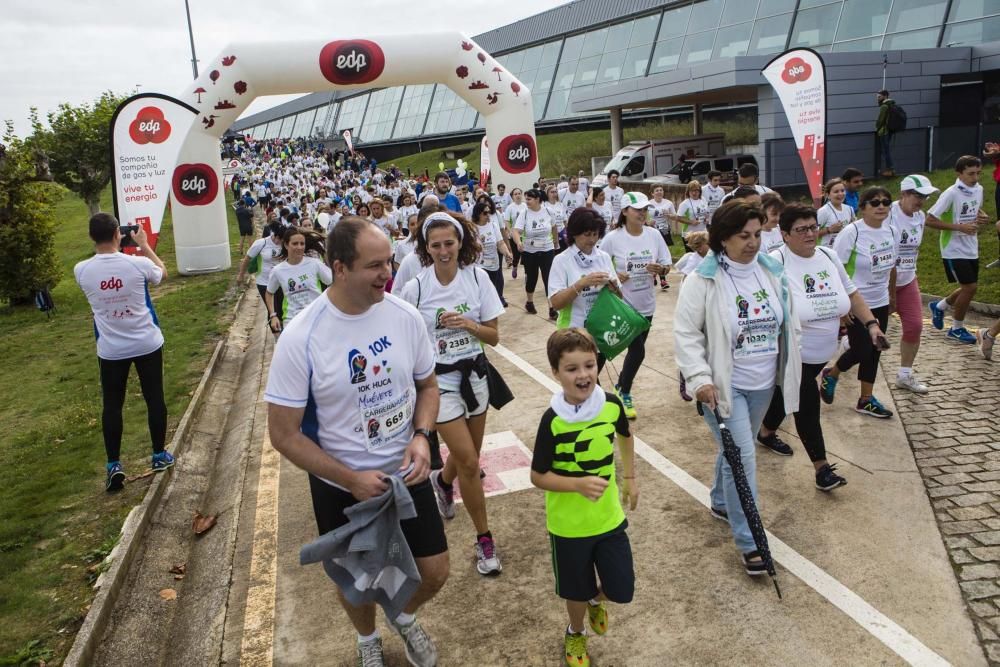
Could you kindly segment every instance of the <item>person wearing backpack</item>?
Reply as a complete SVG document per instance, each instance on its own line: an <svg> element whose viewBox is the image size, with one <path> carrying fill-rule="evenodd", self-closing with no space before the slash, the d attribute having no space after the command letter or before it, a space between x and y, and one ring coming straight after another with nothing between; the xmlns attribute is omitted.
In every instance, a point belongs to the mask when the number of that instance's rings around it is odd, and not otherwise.
<svg viewBox="0 0 1000 667"><path fill-rule="evenodd" d="M906 114L889 95L888 90L882 89L877 94L877 99L879 106L879 112L876 124L876 132L883 159L883 169L881 173L882 177L891 177L895 175L893 159L891 153L891 141L894 134L905 129L906 121Z"/></svg>

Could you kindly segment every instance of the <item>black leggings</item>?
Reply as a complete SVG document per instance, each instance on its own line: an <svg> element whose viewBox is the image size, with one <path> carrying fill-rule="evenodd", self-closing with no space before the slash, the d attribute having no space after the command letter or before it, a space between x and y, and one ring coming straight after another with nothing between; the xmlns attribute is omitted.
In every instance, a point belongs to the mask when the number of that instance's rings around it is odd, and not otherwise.
<svg viewBox="0 0 1000 667"><path fill-rule="evenodd" d="M645 343L649 333L649 329L646 329L630 343L618 380L618 388L624 393L631 393L631 389L633 381L645 357ZM646 316L647 321L652 322L652 316Z"/></svg>
<svg viewBox="0 0 1000 667"><path fill-rule="evenodd" d="M142 356L118 360L105 360L98 357L103 400L102 427L108 463L119 460L123 430L122 411L126 395L126 387L131 365L135 364L143 397L147 406L148 425L154 453L164 451L167 422L167 411L163 391L162 347L153 352Z"/></svg>
<svg viewBox="0 0 1000 667"><path fill-rule="evenodd" d="M547 289L549 273L554 256L554 250L549 250L541 252L522 253L523 262L525 269L525 289L530 301L533 296L537 283L539 271L540 269L545 292L547 298Z"/></svg>
<svg viewBox="0 0 1000 667"><path fill-rule="evenodd" d="M512 255L512 267L515 268L519 265L522 255L521 251L517 247L516 242L515 244L512 239L509 242Z"/></svg>
<svg viewBox="0 0 1000 667"><path fill-rule="evenodd" d="M283 292L280 287L277 292L275 292L273 296L275 312L278 316L279 320L283 320ZM268 288L264 285L257 284L257 289L264 304L266 310L266 303L265 294ZM265 312L268 317L268 325L270 322L270 314Z"/></svg>
<svg viewBox="0 0 1000 667"><path fill-rule="evenodd" d="M505 304L505 300L503 295L504 289L504 283L503 266L493 271L487 270L486 271L500 298L501 302Z"/></svg>
<svg viewBox="0 0 1000 667"><path fill-rule="evenodd" d="M840 372L845 372L851 369L855 364L859 365L857 379L862 382L873 383L876 378L881 352L872 345L870 334L863 321L856 319L846 328L850 344L850 348L837 360L836 365ZM870 309L884 333L887 329L889 309L888 305Z"/></svg>
<svg viewBox="0 0 1000 667"><path fill-rule="evenodd" d="M815 463L826 459L825 443L820 422L820 394L816 379L826 363L813 364L803 363L799 392L799 410L793 415L796 431L806 450L811 461ZM762 422L764 427L771 431L777 431L785 417L785 411L782 391L780 387L776 386L767 412Z"/></svg>

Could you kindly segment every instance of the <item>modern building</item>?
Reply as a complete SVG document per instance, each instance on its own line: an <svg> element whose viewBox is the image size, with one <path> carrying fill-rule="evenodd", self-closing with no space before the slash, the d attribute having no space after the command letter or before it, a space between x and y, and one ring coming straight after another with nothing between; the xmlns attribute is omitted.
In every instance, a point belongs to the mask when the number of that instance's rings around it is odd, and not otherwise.
<svg viewBox="0 0 1000 667"><path fill-rule="evenodd" d="M849 163L871 172L878 167L872 131L877 110L874 97L883 84L909 114L908 130L898 138L897 169L922 169L947 163L955 153L975 151L1000 119L1000 0L577 0L475 37L476 41L532 89L537 126L540 132L570 125L608 126L612 131L612 145L620 145L622 123L694 110L696 127L703 111L736 107L757 108L759 133L758 153L767 182L778 185L804 182L797 160L782 159L796 155L789 128L777 100L759 72L772 56L790 47L806 46L822 53L828 68L828 174ZM315 136L334 137L347 128L366 151L383 158L471 140L482 134L483 119L445 85L428 84L387 89L314 93L240 120L234 128L259 138Z"/></svg>

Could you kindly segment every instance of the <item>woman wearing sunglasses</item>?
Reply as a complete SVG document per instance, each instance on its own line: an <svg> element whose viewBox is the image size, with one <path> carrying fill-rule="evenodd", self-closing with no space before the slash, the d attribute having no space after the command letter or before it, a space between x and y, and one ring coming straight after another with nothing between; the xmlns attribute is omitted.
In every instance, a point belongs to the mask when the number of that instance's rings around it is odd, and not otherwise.
<svg viewBox="0 0 1000 667"><path fill-rule="evenodd" d="M862 218L846 226L837 236L833 249L872 312L873 318L866 320L855 318L848 327L849 348L837 361L834 367L824 368L821 374L821 395L824 402L832 404L839 375L857 365L861 391L855 410L861 414L884 419L892 417L893 413L882 405L872 394L881 352L889 346L884 336L873 335L873 327L886 330L889 313L895 308L895 295L896 265L899 254L898 238L894 229L887 223L892 203L890 193L883 187L872 187L864 191L859 200L859 212Z"/></svg>

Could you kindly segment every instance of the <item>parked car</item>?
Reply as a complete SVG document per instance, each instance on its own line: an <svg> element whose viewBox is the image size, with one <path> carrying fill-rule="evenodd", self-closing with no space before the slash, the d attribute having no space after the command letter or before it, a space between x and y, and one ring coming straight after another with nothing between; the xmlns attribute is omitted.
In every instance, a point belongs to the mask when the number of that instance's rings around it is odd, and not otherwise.
<svg viewBox="0 0 1000 667"><path fill-rule="evenodd" d="M750 154L723 155L722 156L700 155L691 157L680 162L673 167L664 175L648 178L643 182L657 184L685 184L694 178L704 184L707 180L707 174L711 171L715 170L722 173L722 185L733 186L737 181L736 172L744 164L749 163L757 165L756 158Z"/></svg>

